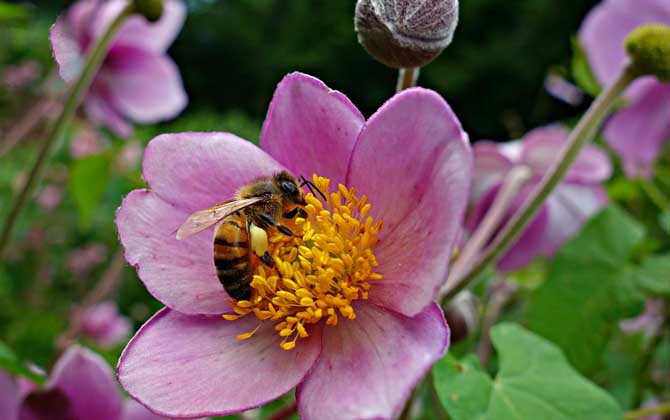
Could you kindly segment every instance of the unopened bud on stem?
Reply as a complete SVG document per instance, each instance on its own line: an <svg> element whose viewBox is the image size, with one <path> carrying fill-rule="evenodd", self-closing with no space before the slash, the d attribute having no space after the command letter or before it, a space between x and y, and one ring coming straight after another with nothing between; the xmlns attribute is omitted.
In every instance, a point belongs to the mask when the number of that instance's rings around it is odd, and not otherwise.
<svg viewBox="0 0 670 420"><path fill-rule="evenodd" d="M143 15L149 22L154 22L159 20L162 15L163 11L163 0L133 0L133 5L136 13Z"/></svg>
<svg viewBox="0 0 670 420"><path fill-rule="evenodd" d="M358 34L358 40L373 57L387 66L395 68L410 68L423 66L434 59L451 43L458 20L458 0L358 0L355 15L355 29Z"/></svg>
<svg viewBox="0 0 670 420"><path fill-rule="evenodd" d="M670 81L670 26L659 24L644 25L632 31L627 37L625 41L625 48L632 61L633 67L639 75L651 75L655 76L662 82L666 82Z"/></svg>

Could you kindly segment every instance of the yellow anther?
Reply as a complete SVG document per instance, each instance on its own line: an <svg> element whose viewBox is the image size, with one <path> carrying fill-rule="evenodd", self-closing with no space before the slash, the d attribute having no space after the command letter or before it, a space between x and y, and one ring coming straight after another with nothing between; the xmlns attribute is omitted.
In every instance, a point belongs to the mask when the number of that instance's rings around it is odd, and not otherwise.
<svg viewBox="0 0 670 420"><path fill-rule="evenodd" d="M232 321L252 312L261 321L273 322L278 335L285 338L280 344L281 349L290 350L296 347L298 340L309 336L309 325L325 320L327 326L337 326L340 316L353 321L356 317L353 301L367 299L371 281L379 281L383 276L376 272L377 261L373 249L378 240L377 235L382 226L381 220L376 221L370 215L371 205L365 196L358 197L355 189L338 185L335 191L330 191L329 180L315 175L311 178L315 186L327 195L324 203L319 195L307 194L305 198L307 205L303 207L308 217L284 221L296 235L289 237L273 230L268 230L268 251L276 265L271 268L263 264L255 265L251 285L253 294L249 300L230 302L235 314L223 314L222 318ZM247 339L256 332L257 328L253 332L240 334L237 339Z"/></svg>

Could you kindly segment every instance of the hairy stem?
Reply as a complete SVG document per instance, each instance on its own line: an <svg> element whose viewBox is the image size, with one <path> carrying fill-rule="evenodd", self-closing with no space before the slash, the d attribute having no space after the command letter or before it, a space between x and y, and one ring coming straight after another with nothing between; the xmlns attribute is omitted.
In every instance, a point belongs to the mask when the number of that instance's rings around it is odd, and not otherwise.
<svg viewBox="0 0 670 420"><path fill-rule="evenodd" d="M86 61L85 66L75 83L65 101L61 112L54 126L46 140L42 143L37 159L31 169L27 180L18 195L4 223L0 237L0 258L7 246L16 223L22 210L27 203L32 191L38 182L44 169L53 148L60 140L67 126L73 117L85 93L90 86L106 54L114 35L126 18L133 12L132 3L123 9L107 28L94 46Z"/></svg>
<svg viewBox="0 0 670 420"><path fill-rule="evenodd" d="M396 88L396 92L399 92L405 89L410 88L416 86L420 70L420 67L414 67L412 68L403 68L399 69L398 76L398 80Z"/></svg>
<svg viewBox="0 0 670 420"><path fill-rule="evenodd" d="M637 76L628 64L616 78L595 100L570 134L567 145L560 151L557 159L520 209L503 229L493 242L484 252L473 267L459 279L456 287L450 290L445 299L450 298L474 279L490 264L494 262L504 253L533 218L548 196L562 179L578 155L582 147L593 138L603 120L618 97Z"/></svg>
<svg viewBox="0 0 670 420"><path fill-rule="evenodd" d="M446 302L445 296L453 297L451 291L458 288L459 282L466 271L470 269L481 250L490 239L497 229L508 211L519 191L530 177L531 173L529 169L525 167L516 167L509 172L504 181L489 210L465 246L460 256L449 274L447 281L440 290L438 295L438 299L444 306Z"/></svg>
<svg viewBox="0 0 670 420"><path fill-rule="evenodd" d="M666 402L661 404L649 407L641 408L636 410L630 411L625 413L624 418L626 420L633 420L640 419L654 415L661 415L670 414L670 402Z"/></svg>

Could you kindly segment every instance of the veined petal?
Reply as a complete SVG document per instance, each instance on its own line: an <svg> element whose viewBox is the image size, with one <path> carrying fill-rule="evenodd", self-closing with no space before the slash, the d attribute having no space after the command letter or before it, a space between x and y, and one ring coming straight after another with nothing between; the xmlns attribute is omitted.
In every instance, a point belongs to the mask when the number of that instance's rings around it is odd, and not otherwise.
<svg viewBox="0 0 670 420"><path fill-rule="evenodd" d="M276 161L253 144L227 133L180 133L178 134L164 134L153 139L146 148L143 164L143 176L153 191L165 201L173 204L189 213L207 208L215 204L232 198L237 190L242 186L261 176L271 175L283 169Z"/></svg>
<svg viewBox="0 0 670 420"><path fill-rule="evenodd" d="M513 168L514 162L502 152L496 143L489 141L481 141L473 144L473 175L471 197L471 203L478 200L495 185L502 182L508 171Z"/></svg>
<svg viewBox="0 0 670 420"><path fill-rule="evenodd" d="M649 23L661 23L670 26L670 4L665 0L605 0L593 8L584 21L579 31L579 37L595 76L602 85L610 82L622 68L627 58L624 46L625 37L635 28L641 25Z"/></svg>
<svg viewBox="0 0 670 420"><path fill-rule="evenodd" d="M542 176L552 167L561 151L567 144L569 133L564 127L557 125L544 126L533 130L523 137L521 161L530 168L536 176ZM612 169L609 160L604 152L592 145L586 145L582 149L566 175L563 182L597 183L604 181L611 176Z"/></svg>
<svg viewBox="0 0 670 420"><path fill-rule="evenodd" d="M144 325L124 350L118 364L118 378L125 390L132 396L156 413L170 417L194 417L235 413L262 405L284 394L297 385L311 368L319 356L321 345L321 331L318 327L310 330L311 337L302 340L299 346L290 351L282 350L278 344L278 337L271 323L265 322L249 340L238 340L235 336L254 330L259 322L254 316L248 316L232 322L218 317L188 316L164 308Z"/></svg>
<svg viewBox="0 0 670 420"><path fill-rule="evenodd" d="M137 122L150 123L173 118L183 110L187 103L187 99L178 69L172 60L166 55L134 47L115 45L109 52L105 64L98 77L104 79L109 89L109 95L116 108L122 113Z"/></svg>
<svg viewBox="0 0 670 420"><path fill-rule="evenodd" d="M658 82L649 86L639 99L635 101L627 107L617 112L608 122L603 133L607 142L622 158L626 174L630 177L641 176L650 176L653 164L661 150L663 141L670 139L670 83L662 84Z"/></svg>
<svg viewBox="0 0 670 420"><path fill-rule="evenodd" d="M435 92L419 88L405 90L393 97L370 118L361 132L352 155L346 184L355 187L360 194L366 194L372 207L370 214L384 223L375 252L383 279L373 283L369 295L372 302L410 316L417 314L431 303L438 289L445 279L453 247L458 235L468 198L472 167L472 158L467 136L447 103Z"/></svg>
<svg viewBox="0 0 670 420"><path fill-rule="evenodd" d="M412 390L434 363L444 354L449 342L449 331L441 310L434 303L414 317L409 318L377 306L360 302L355 308L357 317L354 321L344 320L335 328L329 328L324 331L322 353L318 362L297 390L298 410L302 419L308 420L387 419L395 418L401 411Z"/></svg>
<svg viewBox="0 0 670 420"><path fill-rule="evenodd" d="M123 412L120 420L167 420L167 418L153 413L148 409L136 401L129 398L124 401L123 406Z"/></svg>
<svg viewBox="0 0 670 420"><path fill-rule="evenodd" d="M84 64L84 56L78 41L74 36L70 27L64 17L59 17L51 28L50 37L51 44L54 57L58 65L61 78L67 82L71 82L78 76L82 69Z"/></svg>
<svg viewBox="0 0 670 420"><path fill-rule="evenodd" d="M600 185L587 185L568 183L562 183L557 186L549 196L545 204L548 212L548 221L542 246L542 255L553 256L560 246L577 233L586 221L607 204L607 195Z"/></svg>
<svg viewBox="0 0 670 420"><path fill-rule="evenodd" d="M356 139L365 121L363 117L354 105L341 93L330 89L320 80L302 73L293 73L284 77L275 91L263 128L260 147L297 176L302 175L308 178L314 173L331 179L334 184L344 183L348 162Z"/></svg>
<svg viewBox="0 0 670 420"><path fill-rule="evenodd" d="M175 236L176 231L190 214L165 201L154 192L143 190L135 190L126 197L118 211L116 219L120 240L125 249L126 260L137 269L138 275L150 293L167 306L185 313L196 314L218 314L229 312L228 297L218 279L213 261L213 228L188 238L177 240Z"/></svg>
<svg viewBox="0 0 670 420"><path fill-rule="evenodd" d="M128 17L114 39L114 45L124 45L156 52L165 52L180 32L186 17L186 8L180 1L172 0L165 0L163 4L163 12L159 20L155 22L148 22L143 16L135 15ZM104 30L125 6L128 0L108 0L101 8L94 23L91 25L96 37L100 36Z"/></svg>
<svg viewBox="0 0 670 420"><path fill-rule="evenodd" d="M113 371L100 356L88 350L78 346L73 346L67 350L55 364L45 388L50 389L57 388L67 396L72 414L78 419L118 420L121 412L121 398L117 389Z"/></svg>

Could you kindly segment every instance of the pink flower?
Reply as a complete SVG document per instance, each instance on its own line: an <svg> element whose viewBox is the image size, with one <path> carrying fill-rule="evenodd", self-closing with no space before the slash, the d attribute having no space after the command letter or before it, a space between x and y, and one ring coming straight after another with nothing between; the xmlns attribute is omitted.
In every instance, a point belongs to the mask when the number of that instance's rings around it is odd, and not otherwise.
<svg viewBox="0 0 670 420"><path fill-rule="evenodd" d="M4 420L35 420L48 419L89 420L156 420L165 419L152 413L133 400L122 398L117 389L113 371L100 356L82 347L74 346L68 349L55 364L45 386L41 388L35 387L28 388L22 387L20 381L0 369L0 418Z"/></svg>
<svg viewBox="0 0 670 420"><path fill-rule="evenodd" d="M13 66L8 66L4 71L2 75L2 80L5 87L9 92L16 92L37 79L40 74L40 68L38 63L34 60L24 60Z"/></svg>
<svg viewBox="0 0 670 420"><path fill-rule="evenodd" d="M604 136L609 145L621 155L626 173L629 177L642 176L650 176L653 164L661 150L663 145L670 137L670 83L661 83L656 78L649 76L638 79L624 92L629 105L613 115L605 127ZM624 48L624 39L633 29L644 24L655 23L670 25L670 3L666 0L604 0L589 13L579 30L579 37L596 78L603 85L612 82L627 60Z"/></svg>
<svg viewBox="0 0 670 420"><path fill-rule="evenodd" d="M533 220L517 240L501 259L498 264L499 270L510 271L522 268L539 255L552 256L564 242L573 236L580 228L584 222L606 204L606 195L600 184L611 175L611 165L605 154L595 147L587 145L582 151L562 182L556 187ZM560 126L548 126L533 130L520 140L499 144L488 141L477 142L474 147L474 166L475 170L471 200L473 206L468 219L467 228L472 232L481 222L494 200L508 172L514 167L523 165L531 171L532 177L524 186L509 210L509 215L503 220L508 220L522 204L553 162L558 152L567 140L568 132Z"/></svg>
<svg viewBox="0 0 670 420"><path fill-rule="evenodd" d="M434 92L418 88L405 90L388 101L367 121L346 97L307 75L296 73L286 76L276 90L261 134L261 148L228 133L185 133L159 136L150 142L144 155L143 174L152 190L135 190L127 196L117 214L117 225L128 262L135 266L148 291L167 306L146 323L126 347L118 365L118 379L129 394L158 414L173 416L226 415L262 405L297 387L298 409L302 419L391 418L400 412L412 389L448 346L449 332L442 313L433 300L445 277L467 197L471 171L471 156L466 135L448 105ZM331 216L313 220L323 202L309 195L308 216L301 224L304 235L270 234L271 249L280 265L273 269L256 266L251 301L231 301L220 285L213 262L212 228L178 242L174 233L190 214L232 197L237 189L260 176L273 175L284 168L296 175L329 177L329 205L323 210ZM369 214L369 221L352 221L345 230L343 202L349 204L349 220ZM258 321L267 314L269 298L276 303L277 320ZM273 281L282 294L263 288ZM320 246L330 249L337 257L327 258ZM338 231L332 211L341 218ZM357 245L356 258L351 258L352 246ZM324 179L315 178L325 191ZM362 204L364 194L371 208Z"/></svg>
<svg viewBox="0 0 670 420"><path fill-rule="evenodd" d="M116 304L110 301L105 301L88 308L84 311L76 314L72 322L79 325L79 329L83 335L93 340L102 348L112 348L119 344L128 337L131 331L131 325L130 321L119 313Z"/></svg>
<svg viewBox="0 0 670 420"><path fill-rule="evenodd" d="M38 204L45 210L52 210L60 204L63 195L61 187L50 185L43 188L39 194L37 200Z"/></svg>
<svg viewBox="0 0 670 420"><path fill-rule="evenodd" d="M165 52L181 29L185 16L185 8L178 0L166 0L164 6L164 12L160 20L152 24L140 15L130 15L116 34L107 55L84 100L84 106L88 116L94 123L107 126L117 134L126 137L133 132L126 119L142 123L151 123L175 117L186 106L187 100L177 67ZM54 56L58 64L61 77L67 82L75 80L83 67L85 56L110 23L126 5L127 0L111 0L104 2L96 0L78 0L65 15L58 18L51 31L51 40Z"/></svg>
<svg viewBox="0 0 670 420"><path fill-rule="evenodd" d="M633 334L639 332L644 332L649 335L653 335L657 333L663 324L664 318L664 301L660 298L653 299L648 299L645 303L645 308L643 312L636 317L619 321L619 326L621 330L629 334Z"/></svg>
<svg viewBox="0 0 670 420"><path fill-rule="evenodd" d="M69 150L71 157L77 159L87 156L99 153L103 147L103 143L100 134L96 131L94 127L88 124L83 124L77 131L75 135L70 141Z"/></svg>
<svg viewBox="0 0 670 420"><path fill-rule="evenodd" d="M104 244L95 243L91 243L82 247L72 250L68 256L67 261L68 267L72 273L79 275L85 275L101 263L104 262L107 256L107 249Z"/></svg>

